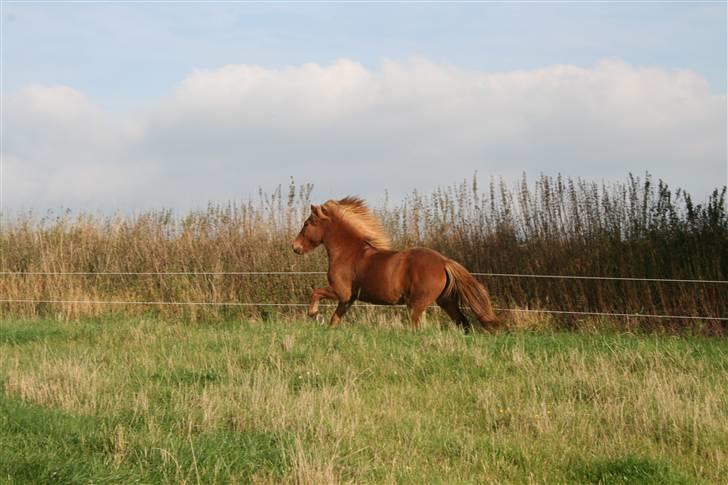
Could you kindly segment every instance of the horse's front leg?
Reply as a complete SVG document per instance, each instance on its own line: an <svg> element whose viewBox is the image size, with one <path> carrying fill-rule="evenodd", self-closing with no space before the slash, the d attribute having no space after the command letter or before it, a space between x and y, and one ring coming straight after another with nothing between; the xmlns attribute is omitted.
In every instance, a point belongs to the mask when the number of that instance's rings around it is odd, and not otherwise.
<svg viewBox="0 0 728 485"><path fill-rule="evenodd" d="M333 281L331 286L334 291L339 302L337 307L330 319L330 327L337 327L340 323L343 316L348 310L356 299L356 298L353 294L351 284L350 282L343 283L341 282Z"/></svg>
<svg viewBox="0 0 728 485"><path fill-rule="evenodd" d="M311 298L310 304L308 310L308 316L312 318L316 317L318 313L319 301L321 299L338 299L338 297L331 286L325 286L327 287L318 288L314 289Z"/></svg>
<svg viewBox="0 0 728 485"><path fill-rule="evenodd" d="M351 299L349 301L343 302L340 301L334 313L331 318L330 323L330 327L336 327L340 324L341 318L348 310L352 305L355 300Z"/></svg>

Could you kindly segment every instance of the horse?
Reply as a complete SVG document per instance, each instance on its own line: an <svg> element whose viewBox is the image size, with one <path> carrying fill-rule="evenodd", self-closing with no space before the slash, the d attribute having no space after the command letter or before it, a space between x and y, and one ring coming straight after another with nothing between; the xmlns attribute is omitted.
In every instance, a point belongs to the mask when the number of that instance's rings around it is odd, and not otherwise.
<svg viewBox="0 0 728 485"><path fill-rule="evenodd" d="M408 307L412 324L417 328L424 310L436 302L456 324L468 331L473 328L459 306L466 303L475 315L482 329L490 331L496 328L498 321L493 311L487 291L462 265L434 250L420 247L399 251L392 250L391 241L380 222L361 198L349 196L339 200L330 200L321 205L310 205L311 212L292 244L294 252L301 255L308 253L323 244L328 254L328 286L313 289L307 315L313 318L317 317L320 299L337 300L338 304L330 320L330 327L337 327L344 315L356 300L377 304L389 305L404 304Z"/></svg>

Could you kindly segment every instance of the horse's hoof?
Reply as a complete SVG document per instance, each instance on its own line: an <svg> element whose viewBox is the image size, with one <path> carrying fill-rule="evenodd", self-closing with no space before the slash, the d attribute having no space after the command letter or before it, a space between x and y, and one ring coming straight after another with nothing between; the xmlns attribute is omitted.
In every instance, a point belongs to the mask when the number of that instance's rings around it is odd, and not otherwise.
<svg viewBox="0 0 728 485"><path fill-rule="evenodd" d="M318 311L314 312L308 312L307 315L310 318L316 321L319 314L319 312Z"/></svg>

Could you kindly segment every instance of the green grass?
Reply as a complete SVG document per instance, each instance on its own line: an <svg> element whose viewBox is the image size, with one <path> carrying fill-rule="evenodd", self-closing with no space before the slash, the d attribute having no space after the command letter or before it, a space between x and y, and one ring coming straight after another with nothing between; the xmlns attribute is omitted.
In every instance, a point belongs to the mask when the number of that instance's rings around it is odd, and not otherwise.
<svg viewBox="0 0 728 485"><path fill-rule="evenodd" d="M197 324L113 317L67 323L49 320L0 320L0 483L275 483L282 482L521 483L728 483L728 342L702 337L547 331L465 335L455 329L430 325L418 331L390 326L352 325L333 331L312 322L266 323L233 322Z"/></svg>

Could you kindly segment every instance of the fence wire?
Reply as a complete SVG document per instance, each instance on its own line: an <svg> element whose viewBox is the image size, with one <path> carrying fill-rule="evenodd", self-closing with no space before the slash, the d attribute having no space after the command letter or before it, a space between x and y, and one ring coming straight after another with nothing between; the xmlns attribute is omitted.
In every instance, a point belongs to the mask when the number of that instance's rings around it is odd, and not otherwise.
<svg viewBox="0 0 728 485"><path fill-rule="evenodd" d="M224 306L247 307L308 307L309 303L261 303L239 302L190 302L156 301L76 300L42 300L20 299L0 299L0 303L49 304L78 304L101 305L138 305L161 306ZM502 308L494 307L496 311L574 315L597 316L610 316L628 318L650 318L695 320L728 321L728 317L712 316L678 315L631 313L571 311L546 309L534 309ZM362 308L371 307L396 308L403 308L407 305L356 304L352 307ZM336 307L336 304L320 304L319 307ZM440 308L437 306L431 306L428 308Z"/></svg>
<svg viewBox="0 0 728 485"><path fill-rule="evenodd" d="M324 271L170 271L128 272L121 271L111 272L74 272L26 271L0 271L0 276L263 276L267 275L280 276L327 275ZM247 307L307 307L308 303L270 303L248 302L198 302L152 301L82 300L42 300L20 299L0 299L0 303L45 304L129 305L170 306L224 306ZM536 274L473 272L474 276L517 278L627 281L708 284L728 284L727 280L718 280L626 277ZM577 311L541 309L495 308L496 311L595 316L607 316L629 318L647 318L728 321L728 317L710 316L652 314L634 313ZM391 305L357 304L356 307L380 307L391 308L404 307L404 305ZM336 304L322 304L323 307L334 307Z"/></svg>
<svg viewBox="0 0 728 485"><path fill-rule="evenodd" d="M1 271L0 276L248 276L269 275L282 276L289 275L293 276L304 275L327 275L325 271L231 271L227 272L207 271L149 272L75 272ZM728 284L728 280L689 279L629 277L566 275L540 274L498 273L475 272L471 275L479 276L525 278L567 279L582 280L642 281L647 282L688 283L699 284Z"/></svg>

